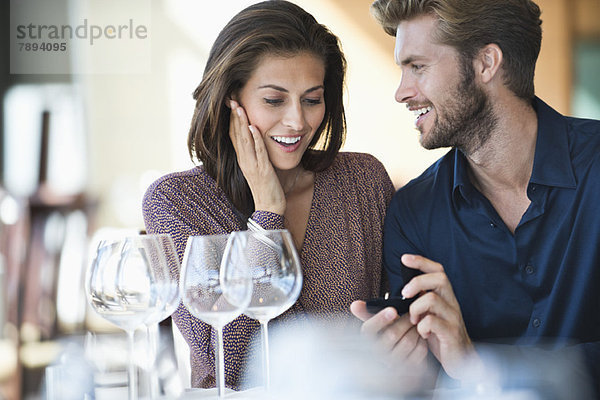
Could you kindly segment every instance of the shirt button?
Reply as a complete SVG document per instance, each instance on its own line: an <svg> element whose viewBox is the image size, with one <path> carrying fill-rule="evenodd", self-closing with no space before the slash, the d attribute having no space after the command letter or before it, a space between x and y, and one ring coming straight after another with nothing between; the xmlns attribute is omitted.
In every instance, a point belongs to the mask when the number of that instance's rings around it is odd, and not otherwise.
<svg viewBox="0 0 600 400"><path fill-rule="evenodd" d="M538 328L541 324L541 323L540 319L536 318L532 321L533 326L536 328Z"/></svg>
<svg viewBox="0 0 600 400"><path fill-rule="evenodd" d="M492 221L490 221L490 226L491 228L495 228L498 226Z"/></svg>
<svg viewBox="0 0 600 400"><path fill-rule="evenodd" d="M532 185L531 188L531 189L534 193L536 190L536 185Z"/></svg>
<svg viewBox="0 0 600 400"><path fill-rule="evenodd" d="M525 268L526 273L530 275L534 273L534 267L530 265L527 265Z"/></svg>

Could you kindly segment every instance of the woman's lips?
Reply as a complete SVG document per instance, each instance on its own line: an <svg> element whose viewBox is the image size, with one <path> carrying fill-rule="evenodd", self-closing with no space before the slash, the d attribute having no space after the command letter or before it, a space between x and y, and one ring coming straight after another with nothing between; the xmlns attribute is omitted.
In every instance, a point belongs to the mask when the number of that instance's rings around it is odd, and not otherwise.
<svg viewBox="0 0 600 400"><path fill-rule="evenodd" d="M303 136L271 136L271 139L279 146L282 151L290 153L295 151L299 148L302 141Z"/></svg>

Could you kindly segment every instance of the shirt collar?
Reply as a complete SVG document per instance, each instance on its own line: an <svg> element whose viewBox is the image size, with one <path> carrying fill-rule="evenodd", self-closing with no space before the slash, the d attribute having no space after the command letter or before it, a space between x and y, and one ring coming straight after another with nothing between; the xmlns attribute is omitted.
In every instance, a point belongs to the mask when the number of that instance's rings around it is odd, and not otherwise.
<svg viewBox="0 0 600 400"><path fill-rule="evenodd" d="M567 133L567 122L564 117L536 96L533 105L538 117L538 127L533 169L530 182L543 185L570 188L576 188L576 182L571 161ZM473 188L468 175L468 163L463 154L458 149L454 149L454 178L453 193L459 187L464 198L468 198Z"/></svg>
<svg viewBox="0 0 600 400"><path fill-rule="evenodd" d="M454 151L454 180L453 193L456 193L458 188L464 198L468 200L473 189L473 187L470 181L468 174L468 163L464 155L461 151L455 148L451 151Z"/></svg>
<svg viewBox="0 0 600 400"><path fill-rule="evenodd" d="M540 99L536 97L533 105L538 115L538 127L533 169L530 182L543 185L570 188L576 188L576 182L572 166L567 133L568 129L568 125L565 117L553 109Z"/></svg>

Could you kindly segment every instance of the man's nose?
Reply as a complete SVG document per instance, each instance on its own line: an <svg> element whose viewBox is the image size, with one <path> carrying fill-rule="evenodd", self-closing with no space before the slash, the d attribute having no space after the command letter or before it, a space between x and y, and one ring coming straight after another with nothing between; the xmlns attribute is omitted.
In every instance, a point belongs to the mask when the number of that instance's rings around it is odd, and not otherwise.
<svg viewBox="0 0 600 400"><path fill-rule="evenodd" d="M404 103L408 102L411 98L415 97L417 92L413 81L406 76L406 74L403 74L400 81L399 85L395 93L395 100L400 103Z"/></svg>

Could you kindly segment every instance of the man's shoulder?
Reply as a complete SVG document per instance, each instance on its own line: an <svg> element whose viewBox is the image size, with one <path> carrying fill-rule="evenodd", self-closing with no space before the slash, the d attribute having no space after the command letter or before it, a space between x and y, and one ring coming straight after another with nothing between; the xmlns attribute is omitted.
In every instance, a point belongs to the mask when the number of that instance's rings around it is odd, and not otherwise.
<svg viewBox="0 0 600 400"><path fill-rule="evenodd" d="M600 144L600 120L581 118L567 116L565 119L567 123L570 133L579 137L579 136L584 140L590 141L590 143L595 144Z"/></svg>
<svg viewBox="0 0 600 400"><path fill-rule="evenodd" d="M429 203L436 198L440 198L441 195L451 192L453 186L456 151L456 149L452 149L436 161L417 177L411 180L403 186L399 188L394 196L395 201L407 201L425 204Z"/></svg>
<svg viewBox="0 0 600 400"><path fill-rule="evenodd" d="M548 129L549 125L543 125L549 123L554 125L559 124L566 123L566 129L571 138L575 137L579 139L590 140L596 144L600 139L600 120L589 118L564 115L560 113L544 102L543 100L536 98L534 105L539 118L540 123Z"/></svg>
<svg viewBox="0 0 600 400"><path fill-rule="evenodd" d="M569 145L570 151L574 166L581 168L600 168L600 120L571 117L565 117L568 127Z"/></svg>

